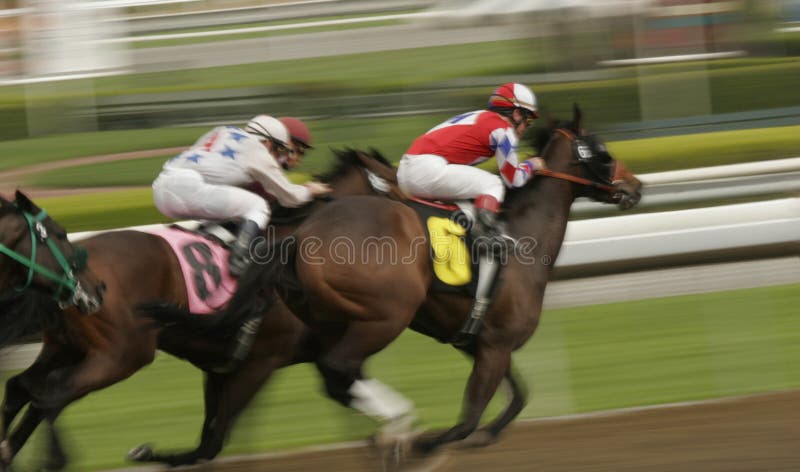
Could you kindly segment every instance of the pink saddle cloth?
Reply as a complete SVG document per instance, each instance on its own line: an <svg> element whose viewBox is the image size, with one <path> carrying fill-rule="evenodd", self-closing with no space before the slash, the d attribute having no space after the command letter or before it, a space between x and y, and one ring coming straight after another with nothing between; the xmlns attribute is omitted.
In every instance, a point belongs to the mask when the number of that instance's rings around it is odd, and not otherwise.
<svg viewBox="0 0 800 472"><path fill-rule="evenodd" d="M221 244L213 240L191 232L173 228L162 229L150 230L146 232L162 237L172 248L179 262L186 286L186 290L190 312L197 314L208 314L222 308L230 299L237 289L237 282L231 275L228 268L228 250Z"/></svg>

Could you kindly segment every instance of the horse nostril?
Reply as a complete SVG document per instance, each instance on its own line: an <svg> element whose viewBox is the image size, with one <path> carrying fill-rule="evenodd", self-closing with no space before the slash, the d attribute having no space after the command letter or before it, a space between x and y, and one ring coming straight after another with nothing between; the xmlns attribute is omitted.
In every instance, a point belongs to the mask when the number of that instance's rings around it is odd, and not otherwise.
<svg viewBox="0 0 800 472"><path fill-rule="evenodd" d="M107 287L105 283L103 282L101 282L98 287L98 291L101 296L104 292L105 293Z"/></svg>

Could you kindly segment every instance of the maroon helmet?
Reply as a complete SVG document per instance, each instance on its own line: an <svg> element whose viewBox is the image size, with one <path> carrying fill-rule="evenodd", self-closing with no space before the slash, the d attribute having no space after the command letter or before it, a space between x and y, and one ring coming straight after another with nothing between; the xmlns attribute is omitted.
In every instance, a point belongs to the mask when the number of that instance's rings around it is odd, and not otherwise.
<svg viewBox="0 0 800 472"><path fill-rule="evenodd" d="M310 131L304 122L297 118L291 117L280 117L279 119L288 130L292 140L297 142L307 148L313 148Z"/></svg>

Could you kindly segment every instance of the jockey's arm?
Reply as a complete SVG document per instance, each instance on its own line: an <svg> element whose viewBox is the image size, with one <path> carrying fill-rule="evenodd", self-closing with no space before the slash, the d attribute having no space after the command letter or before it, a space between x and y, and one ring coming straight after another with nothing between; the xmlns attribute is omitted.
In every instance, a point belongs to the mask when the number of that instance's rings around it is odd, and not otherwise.
<svg viewBox="0 0 800 472"><path fill-rule="evenodd" d="M248 154L245 159L245 165L249 174L256 182L260 183L264 190L275 197L280 205L286 207L298 207L312 200L313 196L311 192L306 186L294 184L287 179L277 161L265 151L256 155L252 154Z"/></svg>
<svg viewBox="0 0 800 472"><path fill-rule="evenodd" d="M541 163L531 158L520 163L520 157L517 152L518 143L518 139L514 131L510 128L497 128L491 132L490 142L494 145L496 159L500 175L506 185L510 187L520 187L524 185L533 177L534 171L542 168Z"/></svg>

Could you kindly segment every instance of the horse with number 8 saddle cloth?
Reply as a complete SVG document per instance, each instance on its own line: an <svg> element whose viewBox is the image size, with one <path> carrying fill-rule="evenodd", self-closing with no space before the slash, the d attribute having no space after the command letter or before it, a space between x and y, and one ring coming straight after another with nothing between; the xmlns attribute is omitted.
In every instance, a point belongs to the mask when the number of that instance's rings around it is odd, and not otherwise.
<svg viewBox="0 0 800 472"><path fill-rule="evenodd" d="M186 287L186 295L190 312L196 314L210 314L224 307L238 287L237 280L231 275L228 265L229 248L226 242L234 237L220 226L212 225L204 225L196 232L175 225L146 231L160 237L168 243L179 263Z"/></svg>

